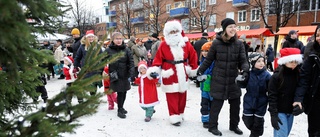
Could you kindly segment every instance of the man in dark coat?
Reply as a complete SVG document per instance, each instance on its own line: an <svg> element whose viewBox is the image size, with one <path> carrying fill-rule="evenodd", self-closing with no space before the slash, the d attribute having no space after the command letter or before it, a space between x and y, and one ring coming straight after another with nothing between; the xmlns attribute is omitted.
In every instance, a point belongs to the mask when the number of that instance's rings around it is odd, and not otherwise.
<svg viewBox="0 0 320 137"><path fill-rule="evenodd" d="M320 116L319 118L320 112L320 86L319 88L320 80L320 56L319 58L320 52L320 27L319 25L316 29L314 36L315 36L315 40L314 41L309 43L308 46L310 43L310 48L305 53L307 52L307 56L305 56L304 62L300 70L300 77L298 86L296 90L293 107L294 106L298 105L302 110L302 103L303 105L305 113L308 115L308 129L309 137L316 137L320 136Z"/></svg>
<svg viewBox="0 0 320 137"><path fill-rule="evenodd" d="M239 114L240 112L240 102L241 90L234 81L238 75L239 70L243 71L243 75L245 79L248 79L248 75L249 69L248 61L246 60L245 49L242 42L237 39L235 21L229 18L225 18L221 23L223 30L217 34L216 38L213 42L211 46L205 61L202 63L197 72L198 76L201 76L204 72L211 64L214 60L215 66L212 72L211 83L211 87L215 87L210 89L210 94L213 98L212 105L211 104L209 123L209 127L208 131L215 135L221 136L222 134L218 129L218 116L225 100L228 100L230 107L230 117L229 130L233 131L237 134L242 135L243 133L238 127L240 120Z"/></svg>
<svg viewBox="0 0 320 137"><path fill-rule="evenodd" d="M194 49L196 50L198 59L200 59L201 47L207 42L208 42L207 38L208 40L208 35L205 31L203 34L202 32L202 36L200 40L196 41L194 45ZM200 62L201 61L198 61L198 66Z"/></svg>
<svg viewBox="0 0 320 137"><path fill-rule="evenodd" d="M297 39L298 35L296 30L291 30L286 37L286 41L283 44L282 48L297 48L301 50L302 50L302 49L304 46L302 42Z"/></svg>
<svg viewBox="0 0 320 137"><path fill-rule="evenodd" d="M72 46L72 51L69 51L73 53L73 58L75 58L78 50L81 44L81 42L82 36L81 38L79 29L75 28L71 31L71 33L74 39L74 42Z"/></svg>

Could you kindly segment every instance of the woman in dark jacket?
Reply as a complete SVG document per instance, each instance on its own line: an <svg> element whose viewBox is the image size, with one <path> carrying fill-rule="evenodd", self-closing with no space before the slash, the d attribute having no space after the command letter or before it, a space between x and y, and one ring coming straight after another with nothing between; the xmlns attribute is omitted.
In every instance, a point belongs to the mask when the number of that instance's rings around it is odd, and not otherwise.
<svg viewBox="0 0 320 137"><path fill-rule="evenodd" d="M309 137L316 137L320 136L320 86L319 88L320 82L320 57L319 59L320 53L320 26L318 26L315 32L314 37L315 35L315 40L307 45L311 44L309 49L305 51L306 55L304 60L305 60L300 70L300 79L298 87L296 90L296 93L293 106L299 105L300 109L302 107L301 103L303 102L303 106L305 110L305 112L308 116L308 129Z"/></svg>
<svg viewBox="0 0 320 137"><path fill-rule="evenodd" d="M118 114L117 112L118 117L122 118L126 118L127 111L123 108L124 103L126 98L127 91L130 90L130 83L127 78L132 78L129 80L134 81L134 63L132 54L129 48L127 48L123 41L123 37L121 33L117 32L116 32L112 34L112 41L111 43L105 51L106 52L107 52L110 57L121 52L124 52L124 56L119 58L118 60L109 65L110 84L110 88L118 94L117 98L118 108ZM118 78L111 76L112 75L117 75Z"/></svg>
<svg viewBox="0 0 320 137"><path fill-rule="evenodd" d="M90 46L94 46L93 43L97 43L98 39L98 37L94 35L94 31L93 30L89 30L85 33L87 34L81 39L81 44L77 52L76 57L74 60L74 64L75 68L82 68L85 64L85 60L87 52L88 51ZM85 78L88 78L94 75L102 75L103 68L101 68L101 71L96 71L87 73L85 76ZM92 83L92 86L96 87L99 86L99 88L102 87L102 83L103 82L100 81ZM90 92L91 95L95 95L95 92ZM102 53L102 50L100 50L100 53Z"/></svg>
<svg viewBox="0 0 320 137"><path fill-rule="evenodd" d="M229 130L233 131L240 135L244 133L238 128L238 126L240 119L239 115L240 111L240 100L241 92L240 88L236 85L235 80L238 75L239 69L243 71L247 79L249 69L248 62L246 58L245 49L242 42L237 39L236 30L236 26L234 20L227 18L221 22L221 26L223 27L223 31L218 33L216 38L213 42L206 59L201 65L198 71L198 75L202 75L205 71L211 65L214 60L215 66L212 72L210 94L213 98L213 99L210 111L209 126L209 131L215 135L223 135L218 129L218 116L225 100L228 100L230 105L230 117Z"/></svg>

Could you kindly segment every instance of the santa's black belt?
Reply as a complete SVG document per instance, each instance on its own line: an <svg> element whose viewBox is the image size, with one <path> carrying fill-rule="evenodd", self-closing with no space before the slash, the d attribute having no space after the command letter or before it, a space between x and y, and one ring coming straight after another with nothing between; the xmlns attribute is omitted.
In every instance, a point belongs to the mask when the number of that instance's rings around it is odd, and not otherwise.
<svg viewBox="0 0 320 137"><path fill-rule="evenodd" d="M186 58L185 60L180 60L176 61L172 60L165 60L163 61L171 64L178 64L182 63L187 62Z"/></svg>

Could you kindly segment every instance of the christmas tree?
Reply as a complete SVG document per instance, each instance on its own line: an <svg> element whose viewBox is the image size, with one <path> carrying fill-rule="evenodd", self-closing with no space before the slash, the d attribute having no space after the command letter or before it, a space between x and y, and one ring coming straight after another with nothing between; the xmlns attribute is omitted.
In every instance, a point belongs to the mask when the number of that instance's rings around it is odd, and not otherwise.
<svg viewBox="0 0 320 137"><path fill-rule="evenodd" d="M0 11L1 15L0 20L1 25L0 30L1 33L0 38L0 126L0 136L10 136L14 137L18 136L25 137L32 136L47 137L58 136L62 133L68 132L72 134L75 127L80 126L77 122L78 118L85 115L90 115L95 113L100 102L99 99L103 94L98 94L91 96L87 93L95 92L96 88L91 83L102 80L102 76L98 75L88 78L84 78L85 74L89 72L102 70L107 63L111 63L124 54L119 54L109 58L106 53L100 53L102 43L95 43L88 49L86 57L86 65L81 70L76 81L71 86L66 89L62 89L61 93L50 99L39 109L36 104L28 103L28 101L39 94L35 91L35 87L43 84L39 78L42 74L49 73L40 66L43 64L55 61L52 57L48 56L49 51L39 49L36 38L33 34L37 33L44 34L48 32L52 33L59 27L56 21L58 17L63 15L66 11L61 11L61 7L68 7L54 0L0 0ZM66 102L66 97L73 91L77 91L73 94L84 97L84 102L76 105L72 105ZM33 24L28 23L27 20L32 20Z"/></svg>

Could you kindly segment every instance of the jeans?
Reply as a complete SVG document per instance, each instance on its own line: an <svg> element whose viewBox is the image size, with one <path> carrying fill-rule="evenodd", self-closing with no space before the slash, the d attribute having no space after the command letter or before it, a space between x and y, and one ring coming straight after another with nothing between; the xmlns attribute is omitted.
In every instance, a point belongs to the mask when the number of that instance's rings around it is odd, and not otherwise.
<svg viewBox="0 0 320 137"><path fill-rule="evenodd" d="M287 137L289 134L291 130L293 123L294 116L292 114L282 113L278 113L278 116L282 123L282 126L279 122L279 126L280 128L281 129L277 130L274 129L274 137Z"/></svg>

